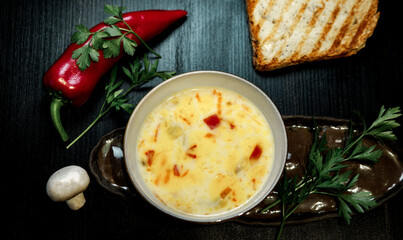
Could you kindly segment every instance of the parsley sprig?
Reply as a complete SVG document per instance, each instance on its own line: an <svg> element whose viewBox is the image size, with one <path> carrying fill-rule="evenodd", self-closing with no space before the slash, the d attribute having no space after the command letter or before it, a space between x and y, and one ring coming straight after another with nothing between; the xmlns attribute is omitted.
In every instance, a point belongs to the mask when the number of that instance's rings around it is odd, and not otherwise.
<svg viewBox="0 0 403 240"><path fill-rule="evenodd" d="M394 120L401 115L399 107L386 109L382 106L377 118L368 129L363 120L363 132L355 137L351 126L346 143L343 148L331 148L327 147L326 133L320 139L316 126L314 140L308 158L306 170L302 177L297 176L290 178L284 170L283 176L278 185L278 191L279 199L262 210L264 212L279 204L281 208L282 220L277 237L278 240L282 233L286 221L297 208L312 194L321 194L331 196L336 198L338 202L338 213L349 225L353 211L354 210L361 213L377 205L375 199L370 192L365 191L353 192L347 192L358 182L359 174L351 176L352 171L341 171L348 165L344 164L347 160L376 162L382 154L382 150L375 150L375 146L366 147L362 143L363 138L367 136L371 136L380 141L393 141L397 139L392 130L400 125Z"/></svg>
<svg viewBox="0 0 403 240"><path fill-rule="evenodd" d="M107 27L91 33L90 30L81 24L75 26L76 32L71 36L71 41L79 45L84 44L89 39L88 43L75 50L72 55L72 58L75 59L79 69L84 70L91 65L91 61L98 62L99 60L99 51L102 51L105 58L117 57L120 53L121 45L123 45L124 52L131 56L134 55L137 44L136 42L128 37L129 33L135 35L149 51L159 58L161 57L158 53L154 52L137 34L123 18L122 12L127 8L122 6L104 5L104 11L111 16L104 20L105 24L110 25Z"/></svg>
<svg viewBox="0 0 403 240"><path fill-rule="evenodd" d="M122 66L122 70L126 78L122 79L118 77L118 65L114 66L111 71L109 80L105 87L105 99L96 118L93 121L80 135L66 147L69 148L88 132L96 123L112 110L119 111L123 110L131 114L136 105L129 102L131 97L130 94L136 89L146 83L156 78L159 78L164 81L173 76L176 72L168 71L161 72L157 71L159 61L157 58L154 62L150 62L146 54L141 62L139 58L135 59L133 63L129 63L128 67ZM129 86L125 88L124 85L125 81Z"/></svg>

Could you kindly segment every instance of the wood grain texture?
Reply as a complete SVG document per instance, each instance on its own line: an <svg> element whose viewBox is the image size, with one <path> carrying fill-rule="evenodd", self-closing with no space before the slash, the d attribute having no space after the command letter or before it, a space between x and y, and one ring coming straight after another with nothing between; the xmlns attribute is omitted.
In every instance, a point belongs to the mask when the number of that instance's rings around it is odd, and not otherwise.
<svg viewBox="0 0 403 240"><path fill-rule="evenodd" d="M87 203L83 209L73 212L64 203L54 203L47 197L45 189L47 180L52 173L62 167L73 164L79 165L87 169L90 151L100 137L116 128L124 126L129 116L114 112L97 125L79 142L67 151L51 125L49 114L49 99L42 85L42 76L68 45L75 25L81 23L90 28L108 16L103 13L103 4L108 3L120 4L120 1L70 0L55 1L49 0L3 0L1 4L0 45L0 116L2 159L5 164L1 170L8 173L3 181L3 196L7 195L5 208L10 208L11 214L6 214L6 239L95 239L100 237L113 239L134 238L145 234L149 239L273 239L277 228L248 226L230 222L213 225L200 225L185 223L164 215L156 210L139 197L130 202L111 194L92 181L86 192ZM283 115L297 114L348 118L354 110L360 111L369 122L376 116L381 105L402 107L403 55L400 33L395 27L401 20L398 10L392 1L379 1L380 19L373 35L367 42L367 46L356 55L348 58L299 65L263 74L254 72L244 0L154 0L142 1L138 0L125 2L128 11L147 9L183 9L189 12L187 19L152 41L151 46L164 57L160 61L160 70L174 70L179 73L197 70L218 70L232 73L248 79L268 94ZM285 227L283 239L399 239L403 234L402 206L403 194L401 193L371 212L354 216L349 227L339 219ZM66 108L61 112L65 127L71 136L77 136L94 118L101 104L104 89L101 83L87 103L79 108ZM138 102L157 81L149 84L134 96L133 102ZM401 127L397 135L403 139Z"/></svg>

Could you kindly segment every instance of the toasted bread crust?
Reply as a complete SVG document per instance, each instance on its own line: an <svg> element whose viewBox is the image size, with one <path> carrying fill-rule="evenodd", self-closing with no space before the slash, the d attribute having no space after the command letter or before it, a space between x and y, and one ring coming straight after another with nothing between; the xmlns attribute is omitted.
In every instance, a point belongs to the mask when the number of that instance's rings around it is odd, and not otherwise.
<svg viewBox="0 0 403 240"><path fill-rule="evenodd" d="M268 71L292 65L308 62L350 56L356 53L365 46L366 41L373 33L380 15L378 11L378 0L329 0L316 1L304 0L246 0L246 8L249 20L250 35L253 53L253 64L255 69L261 71ZM276 12L280 12L276 18Z"/></svg>

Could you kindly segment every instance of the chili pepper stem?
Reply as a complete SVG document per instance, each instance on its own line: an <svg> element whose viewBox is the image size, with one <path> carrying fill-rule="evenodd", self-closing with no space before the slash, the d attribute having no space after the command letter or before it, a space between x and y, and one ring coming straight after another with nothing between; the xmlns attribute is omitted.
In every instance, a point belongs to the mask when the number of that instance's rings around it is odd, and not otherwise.
<svg viewBox="0 0 403 240"><path fill-rule="evenodd" d="M54 97L51 102L50 109L50 113L52 121L54 126L58 132L63 142L67 142L69 138L69 137L64 128L61 121L60 114L60 109L64 104L63 100Z"/></svg>

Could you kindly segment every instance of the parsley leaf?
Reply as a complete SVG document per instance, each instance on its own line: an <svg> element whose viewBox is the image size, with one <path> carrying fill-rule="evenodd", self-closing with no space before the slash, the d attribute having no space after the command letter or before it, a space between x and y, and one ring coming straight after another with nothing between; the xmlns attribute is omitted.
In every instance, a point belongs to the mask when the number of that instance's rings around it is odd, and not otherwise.
<svg viewBox="0 0 403 240"><path fill-rule="evenodd" d="M347 204L342 198L339 198L338 201L339 201L338 212L340 216L343 216L343 219L347 222L345 223L350 224L351 217L352 211L350 207Z"/></svg>
<svg viewBox="0 0 403 240"><path fill-rule="evenodd" d="M122 19L112 16L108 17L105 21L104 19L104 23L109 24L107 25L112 25L117 23L123 21Z"/></svg>
<svg viewBox="0 0 403 240"><path fill-rule="evenodd" d="M122 6L117 6L106 4L104 7L104 11L109 14L117 18L122 18L122 12L127 8Z"/></svg>
<svg viewBox="0 0 403 240"><path fill-rule="evenodd" d="M131 56L133 56L135 52L135 48L137 45L137 43L133 40L130 39L125 36L122 40L123 44L123 48L126 53Z"/></svg>
<svg viewBox="0 0 403 240"><path fill-rule="evenodd" d="M362 145L361 141L360 141L356 148L352 151L351 156L347 159L356 160L368 160L374 162L376 162L382 154L382 151L380 150L375 150L375 145L368 147L368 148Z"/></svg>
<svg viewBox="0 0 403 240"><path fill-rule="evenodd" d="M385 110L384 106L382 106L379 114L378 117L373 123L368 130L367 134L373 136L378 139L383 140L397 140L396 136L395 136L391 130L396 127L400 126L400 124L393 120L396 118L400 116L401 116L400 109L400 107L397 107Z"/></svg>
<svg viewBox="0 0 403 240"><path fill-rule="evenodd" d="M97 50L101 50L102 48L103 43L105 42L105 38L109 36L106 32L97 32L95 33L94 33L91 41L92 43L92 47Z"/></svg>
<svg viewBox="0 0 403 240"><path fill-rule="evenodd" d="M120 53L120 43L121 39L119 38L115 38L117 39L112 39L104 42L102 45L103 49L104 49L103 53L105 58L117 57Z"/></svg>
<svg viewBox="0 0 403 240"><path fill-rule="evenodd" d="M92 34L84 25L80 24L75 26L76 32L72 35L71 40L72 43L81 44L85 43L87 40L91 35Z"/></svg>
<svg viewBox="0 0 403 240"><path fill-rule="evenodd" d="M348 204L349 204L354 207L355 210L360 213L364 213L364 210L368 210L371 208L376 206L376 202L374 198L370 192L366 191L359 191L361 192L354 193L350 195L346 194L338 196L339 206L339 215L343 217L347 224L350 224L351 216L353 212L349 206Z"/></svg>
<svg viewBox="0 0 403 240"><path fill-rule="evenodd" d="M111 26L104 29L104 32L107 33L110 37L114 37L121 36L122 34L121 30L115 25L111 25Z"/></svg>
<svg viewBox="0 0 403 240"><path fill-rule="evenodd" d="M80 48L76 49L73 53L72 57L73 59L77 59L77 63L80 69L83 69L89 66L90 64L90 60L97 61L98 61L99 57L99 53L93 48L87 44Z"/></svg>

